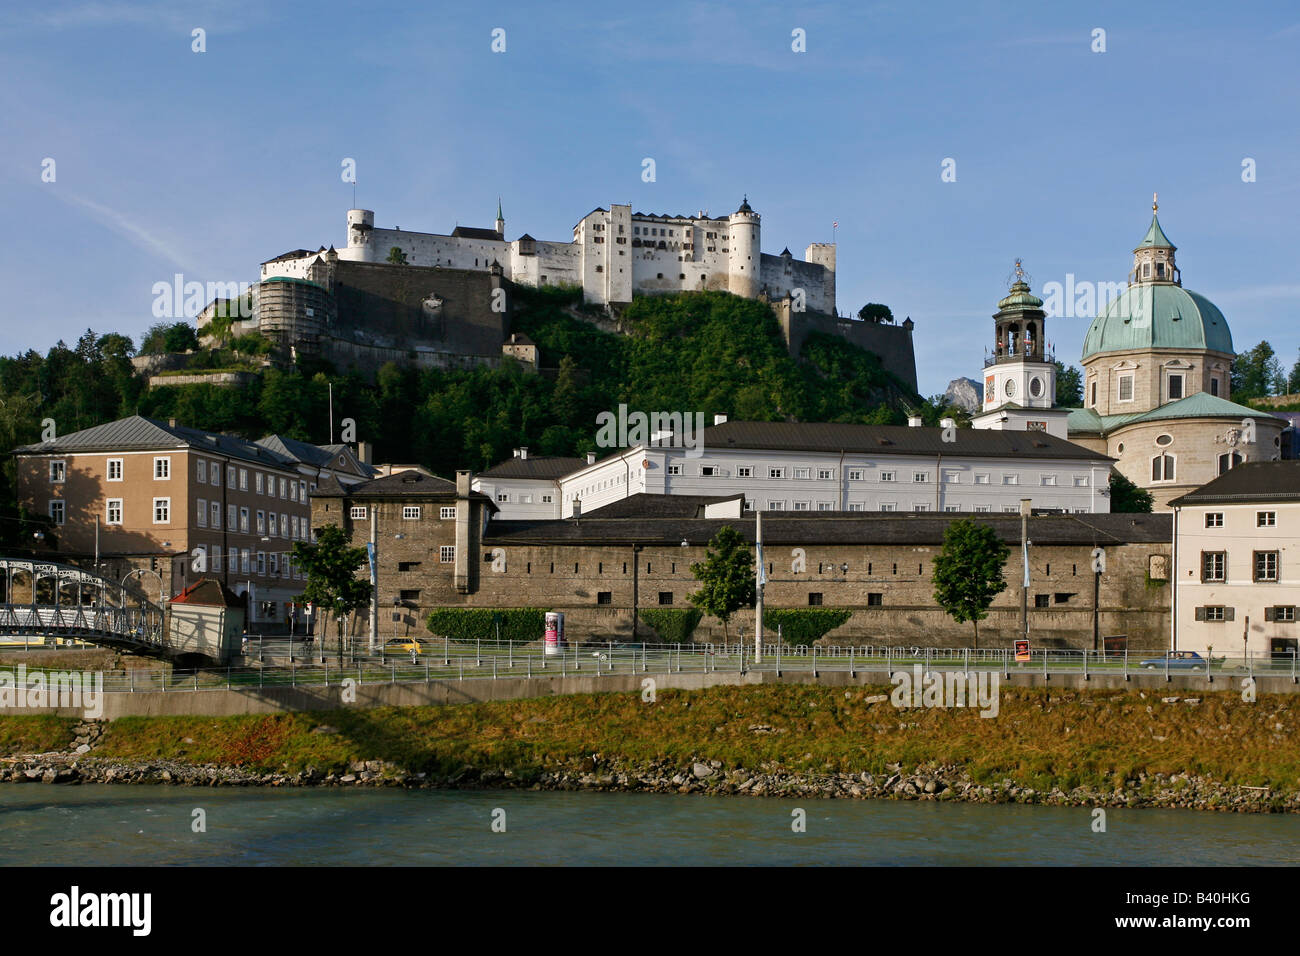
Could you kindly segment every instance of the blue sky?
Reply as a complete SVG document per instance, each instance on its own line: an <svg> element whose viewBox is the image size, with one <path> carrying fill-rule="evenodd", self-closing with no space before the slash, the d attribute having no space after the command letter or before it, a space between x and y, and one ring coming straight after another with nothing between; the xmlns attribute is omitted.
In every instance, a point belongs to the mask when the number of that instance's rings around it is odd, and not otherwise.
<svg viewBox="0 0 1300 956"><path fill-rule="evenodd" d="M914 320L920 390L935 394L957 375L976 375L1014 259L1022 256L1037 291L1050 281L1124 281L1158 189L1162 226L1176 244L1184 283L1224 309L1240 351L1267 337L1290 367L1300 348L1300 122L1300 9L1291 3L998 4L992 3L548 4L300 3L97 2L25 4L0 21L0 182L6 213L0 353L46 348L89 327L139 336L152 322L152 285L179 272L196 281L255 281L259 262L298 247L341 244L353 188L340 180L342 158L357 159L357 205L376 210L376 225L445 233L457 224L489 226L501 195L509 234L567 240L574 222L595 206L624 201L645 212L732 212L745 192L762 218L764 252L829 240L838 219L838 295L841 311L879 300ZM1076 363L1087 320L1063 317L1048 324L1059 356ZM657 181L641 181L641 160L656 159ZM207 52L191 52L193 28L205 29ZM506 29L506 53L490 51L495 27ZM793 29L806 30L807 53L791 51ZM56 182L40 181L44 158L56 160ZM941 182L943 159L956 160L956 182ZM1106 53L1092 53L1093 29L1105 29ZM1242 182L1243 159L1256 161L1256 182Z"/></svg>

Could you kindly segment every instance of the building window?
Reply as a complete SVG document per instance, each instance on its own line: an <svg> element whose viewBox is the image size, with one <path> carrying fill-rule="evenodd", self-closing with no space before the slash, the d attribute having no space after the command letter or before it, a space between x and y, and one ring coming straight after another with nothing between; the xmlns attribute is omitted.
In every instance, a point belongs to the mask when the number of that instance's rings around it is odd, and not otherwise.
<svg viewBox="0 0 1300 956"><path fill-rule="evenodd" d="M891 482L895 481L896 473L892 471L881 471L879 479L882 482Z"/></svg>
<svg viewBox="0 0 1300 956"><path fill-rule="evenodd" d="M1217 397L1220 393L1220 385L1218 376L1213 376L1210 380L1210 391L1211 395Z"/></svg>
<svg viewBox="0 0 1300 956"><path fill-rule="evenodd" d="M107 499L106 504L106 516L105 520L107 525L121 525L123 522L123 499Z"/></svg>
<svg viewBox="0 0 1300 956"><path fill-rule="evenodd" d="M1207 512L1204 516L1204 528L1217 528L1223 526L1224 516L1222 512Z"/></svg>
<svg viewBox="0 0 1300 956"><path fill-rule="evenodd" d="M235 487L236 479L236 468L232 465L228 465L226 471L226 481L227 487L232 489Z"/></svg>
<svg viewBox="0 0 1300 956"><path fill-rule="evenodd" d="M350 506L349 517L354 520L365 520L368 516L368 510L366 506L354 506Z"/></svg>
<svg viewBox="0 0 1300 956"><path fill-rule="evenodd" d="M772 511L780 511L785 509L785 502L782 500L773 500L768 502L767 510Z"/></svg>
<svg viewBox="0 0 1300 956"><path fill-rule="evenodd" d="M62 460L49 461L49 481L52 483L63 483L66 479L66 462Z"/></svg>
<svg viewBox="0 0 1300 956"><path fill-rule="evenodd" d="M808 606L821 606L823 603L823 592L809 592L808 597Z"/></svg>
<svg viewBox="0 0 1300 956"><path fill-rule="evenodd" d="M1171 374L1168 376L1167 395L1169 401L1179 400L1184 397L1183 391L1184 377L1182 374Z"/></svg>
<svg viewBox="0 0 1300 956"><path fill-rule="evenodd" d="M418 520L421 516L421 506L404 506L402 510L402 518L406 520Z"/></svg>
<svg viewBox="0 0 1300 956"><path fill-rule="evenodd" d="M1282 606L1273 606L1265 608L1265 621L1292 623L1296 620L1296 606L1284 605Z"/></svg>
<svg viewBox="0 0 1300 956"><path fill-rule="evenodd" d="M418 605L420 601L421 590L417 589L403 589L399 591L399 600L402 605Z"/></svg>
<svg viewBox="0 0 1300 956"><path fill-rule="evenodd" d="M928 472L914 472L913 479L914 483L927 483L929 478Z"/></svg>
<svg viewBox="0 0 1300 956"><path fill-rule="evenodd" d="M986 513L990 512L990 505L976 505L973 510L977 513Z"/></svg>
<svg viewBox="0 0 1300 956"><path fill-rule="evenodd" d="M681 475L681 466L678 464L667 464L666 471L669 476L677 476Z"/></svg>
<svg viewBox="0 0 1300 956"><path fill-rule="evenodd" d="M221 483L221 473L220 464L217 462L210 462L210 482L212 486L219 487Z"/></svg>
<svg viewBox="0 0 1300 956"><path fill-rule="evenodd" d="M1239 453L1234 452L1230 452L1219 455L1217 461L1217 474L1221 475L1237 465L1241 464L1244 459Z"/></svg>
<svg viewBox="0 0 1300 956"><path fill-rule="evenodd" d="M1262 511L1257 513L1257 527L1272 527L1276 526L1276 512L1272 511Z"/></svg>
<svg viewBox="0 0 1300 956"><path fill-rule="evenodd" d="M1073 487L1088 487L1088 477L1085 475L1077 475L1073 477Z"/></svg>
<svg viewBox="0 0 1300 956"><path fill-rule="evenodd" d="M848 479L851 481L861 481L865 480L865 469L858 468L854 468L848 470Z"/></svg>
<svg viewBox="0 0 1300 956"><path fill-rule="evenodd" d="M960 483L960 472L954 471L945 471L944 476L944 482L951 484Z"/></svg>
<svg viewBox="0 0 1300 956"><path fill-rule="evenodd" d="M64 501L59 499L55 499L48 502L48 513L54 524L62 526L65 522L66 512L66 506Z"/></svg>
<svg viewBox="0 0 1300 956"><path fill-rule="evenodd" d="M273 512L269 514L268 525L268 536L277 536L277 521L276 514ZM233 516L233 509L230 510Z"/></svg>
<svg viewBox="0 0 1300 956"><path fill-rule="evenodd" d="M658 592L658 605L673 605L673 592Z"/></svg>
<svg viewBox="0 0 1300 956"><path fill-rule="evenodd" d="M153 524L168 524L170 521L170 497L153 498Z"/></svg>
<svg viewBox="0 0 1300 956"><path fill-rule="evenodd" d="M979 485L988 485L990 482L990 476L987 474L976 474L974 477L974 484Z"/></svg>
<svg viewBox="0 0 1300 956"><path fill-rule="evenodd" d="M266 574L266 553L262 551L258 551L256 554L256 572L260 577Z"/></svg>
<svg viewBox="0 0 1300 956"><path fill-rule="evenodd" d="M809 468L794 468L794 475L795 479L809 479L811 473Z"/></svg>
<svg viewBox="0 0 1300 956"><path fill-rule="evenodd" d="M255 515L256 525L256 530L259 535L266 535L266 514L263 510L258 510Z"/></svg>
<svg viewBox="0 0 1300 956"><path fill-rule="evenodd" d="M1254 582L1276 582L1278 578L1278 565L1279 551L1255 551L1254 556Z"/></svg>
<svg viewBox="0 0 1300 956"><path fill-rule="evenodd" d="M123 481L123 459L117 458L111 458L107 460L107 481Z"/></svg>
<svg viewBox="0 0 1300 956"><path fill-rule="evenodd" d="M1040 481L1042 486L1057 486L1057 476L1050 474L1040 475Z"/></svg>
<svg viewBox="0 0 1300 956"><path fill-rule="evenodd" d="M455 546L450 546L444 545L439 547L439 554L440 564L453 563L455 559Z"/></svg>
<svg viewBox="0 0 1300 956"><path fill-rule="evenodd" d="M269 566L271 575L275 577L280 577L280 565L278 553L272 552L269 556ZM286 573L287 571L287 556L286 558Z"/></svg>
<svg viewBox="0 0 1300 956"><path fill-rule="evenodd" d="M1222 622L1231 618L1227 613L1228 609L1223 606L1205 606L1196 608L1196 619L1211 622Z"/></svg>
<svg viewBox="0 0 1300 956"><path fill-rule="evenodd" d="M496 496L496 501L500 503L508 503L510 499L508 492L498 492Z"/></svg>
<svg viewBox="0 0 1300 956"><path fill-rule="evenodd" d="M818 469L817 474L817 478L820 480L833 480L834 476L834 469L824 468L822 469Z"/></svg>
<svg viewBox="0 0 1300 956"><path fill-rule="evenodd" d="M215 572L221 572L221 564L222 550L220 545L214 545L211 548L211 564L208 566Z"/></svg>
<svg viewBox="0 0 1300 956"><path fill-rule="evenodd" d="M718 470L717 466L709 465L703 465L700 470L701 476L710 477L718 476Z"/></svg>
<svg viewBox="0 0 1300 956"><path fill-rule="evenodd" d="M553 503L553 496L549 494L544 494L541 498L542 503L547 503L545 504ZM449 510L453 513L447 517L454 517L454 508L451 509L443 509L445 510Z"/></svg>
<svg viewBox="0 0 1300 956"><path fill-rule="evenodd" d="M196 459L196 476L198 483L207 484L207 463L202 459Z"/></svg>
<svg viewBox="0 0 1300 956"><path fill-rule="evenodd" d="M737 466L737 477L742 478L753 478L753 468L750 466Z"/></svg>
<svg viewBox="0 0 1300 956"><path fill-rule="evenodd" d="M1224 582L1226 573L1226 552L1220 551L1204 551L1202 555L1202 582Z"/></svg>
<svg viewBox="0 0 1300 956"><path fill-rule="evenodd" d="M248 491L248 473L247 469L241 468L239 471L239 486L241 491Z"/></svg>
<svg viewBox="0 0 1300 956"><path fill-rule="evenodd" d="M255 475L255 493L259 495L264 494L264 477L262 473L258 472Z"/></svg>
<svg viewBox="0 0 1300 956"><path fill-rule="evenodd" d="M597 592L597 605L608 605L612 604L612 592L608 591Z"/></svg>
<svg viewBox="0 0 1300 956"><path fill-rule="evenodd" d="M848 505L848 510L852 512L860 512L864 510L863 503L859 502L850 502Z"/></svg>
<svg viewBox="0 0 1300 956"><path fill-rule="evenodd" d="M1035 594L1035 608L1047 608L1050 604L1050 594Z"/></svg>
<svg viewBox="0 0 1300 956"><path fill-rule="evenodd" d="M280 535L287 538L289 535L289 522L288 515L284 513L280 513Z"/></svg>
<svg viewBox="0 0 1300 956"><path fill-rule="evenodd" d="M806 501L794 501L794 511L806 511L810 510L810 502Z"/></svg>
<svg viewBox="0 0 1300 956"><path fill-rule="evenodd" d="M1018 485L1018 475L1012 474L1005 474L1002 478L1002 484L1005 486L1011 486Z"/></svg>
<svg viewBox="0 0 1300 956"><path fill-rule="evenodd" d="M879 511L884 512L896 512L896 503L881 503Z"/></svg>
<svg viewBox="0 0 1300 956"><path fill-rule="evenodd" d="M1096 407L1097 401L1097 383L1095 380L1091 383L1090 394L1090 406Z"/></svg>
<svg viewBox="0 0 1300 956"><path fill-rule="evenodd" d="M829 502L818 502L817 511L833 511L833 504Z"/></svg>
<svg viewBox="0 0 1300 956"><path fill-rule="evenodd" d="M247 534L249 530L249 509L246 507L240 507L240 531Z"/></svg>
<svg viewBox="0 0 1300 956"><path fill-rule="evenodd" d="M949 513L958 512L961 510L959 506L953 505L944 505L944 511Z"/></svg>
<svg viewBox="0 0 1300 956"><path fill-rule="evenodd" d="M155 480L166 480L170 478L170 456L156 457L153 459L154 465L153 475Z"/></svg>
<svg viewBox="0 0 1300 956"><path fill-rule="evenodd" d="M398 563L398 572L405 572L418 571L421 566L421 562L415 561L404 561Z"/></svg>
<svg viewBox="0 0 1300 956"><path fill-rule="evenodd" d="M1134 376L1131 374L1120 375L1118 379L1118 402L1129 402L1133 401L1133 394Z"/></svg>
<svg viewBox="0 0 1300 956"><path fill-rule="evenodd" d="M239 556L240 558L239 571L246 574L250 572L251 553L249 548L240 549Z"/></svg>
<svg viewBox="0 0 1300 956"><path fill-rule="evenodd" d="M215 529L221 528L221 503L216 501L210 502L210 516L211 514L210 526Z"/></svg>
<svg viewBox="0 0 1300 956"><path fill-rule="evenodd" d="M1152 481L1173 481L1175 477L1175 456L1166 454L1155 456L1152 460Z"/></svg>
<svg viewBox="0 0 1300 956"><path fill-rule="evenodd" d="M782 467L769 467L769 479L783 479L785 474L785 469Z"/></svg>
<svg viewBox="0 0 1300 956"><path fill-rule="evenodd" d="M883 593L877 592L870 592L867 596L867 606L872 607L876 607L883 606Z"/></svg>
<svg viewBox="0 0 1300 956"><path fill-rule="evenodd" d="M456 508L453 506L441 506L439 510L439 516L441 520L454 519L456 516ZM549 496L544 496L544 498L549 498Z"/></svg>

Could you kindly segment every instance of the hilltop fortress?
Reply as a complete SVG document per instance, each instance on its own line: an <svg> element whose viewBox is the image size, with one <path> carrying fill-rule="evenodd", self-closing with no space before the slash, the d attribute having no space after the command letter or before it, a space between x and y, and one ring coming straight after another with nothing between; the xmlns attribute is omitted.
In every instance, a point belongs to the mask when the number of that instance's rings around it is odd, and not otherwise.
<svg viewBox="0 0 1300 956"><path fill-rule="evenodd" d="M776 256L761 252L761 221L746 199L735 212L723 217L646 214L620 204L594 209L575 224L571 241L543 241L525 233L508 241L500 202L493 228L457 226L447 235L375 227L374 211L354 208L347 212L347 242L343 248L298 249L262 263L251 319L238 323L240 331L261 331L286 355L319 355L341 365L372 369L387 361L437 367L497 364L504 353L537 365L536 351L510 328L508 286L581 288L584 302L613 308L631 302L634 295L718 290L771 303L792 355L811 330L837 335L880 356L885 367L914 389L916 382L910 319L900 325L853 320L836 315L836 246L832 243L809 243L801 260L786 249ZM212 318L211 308L198 320L201 330Z"/></svg>

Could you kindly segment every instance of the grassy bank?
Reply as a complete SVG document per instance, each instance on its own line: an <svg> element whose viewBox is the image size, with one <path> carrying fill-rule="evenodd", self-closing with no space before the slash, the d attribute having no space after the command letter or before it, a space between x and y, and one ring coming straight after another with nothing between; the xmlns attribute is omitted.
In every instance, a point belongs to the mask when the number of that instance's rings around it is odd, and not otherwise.
<svg viewBox="0 0 1300 956"><path fill-rule="evenodd" d="M889 687L842 690L798 684L659 693L656 703L643 703L639 694L603 694L433 707L376 709L226 718L130 717L111 722L90 757L127 763L157 761L236 767L256 772L344 772L355 761L380 761L410 773L446 776L468 767L506 771L525 782L545 771L592 769L593 761L633 767L682 765L696 759L720 761L723 767L786 773L884 773L897 767L956 766L978 783L1009 779L1035 789L1114 786L1116 781L1147 775L1188 773L1231 785L1266 787L1285 794L1300 791L1300 748L1295 747L1296 709L1293 699L1273 694L1248 704L1232 693L1206 694L1196 704L1166 703L1151 694L1003 689L1000 716L982 720L974 710L897 710L887 701L868 702ZM0 717L0 753L13 755L67 747L76 721L42 717Z"/></svg>

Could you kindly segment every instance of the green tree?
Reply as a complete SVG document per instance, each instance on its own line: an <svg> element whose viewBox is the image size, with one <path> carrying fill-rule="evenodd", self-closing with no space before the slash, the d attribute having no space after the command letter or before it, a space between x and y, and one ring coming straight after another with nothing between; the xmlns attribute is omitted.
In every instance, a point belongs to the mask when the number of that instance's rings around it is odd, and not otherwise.
<svg viewBox="0 0 1300 956"><path fill-rule="evenodd" d="M1265 397L1275 392L1279 384L1286 382L1281 366L1270 344L1265 340L1243 353L1237 355L1231 373L1232 397L1239 401Z"/></svg>
<svg viewBox="0 0 1300 956"><path fill-rule="evenodd" d="M722 621L726 637L729 618L740 608L754 606L756 593L753 557L747 544L737 530L726 524L712 537L706 552L706 559L691 566L692 575L702 584L700 590L689 595L688 600L692 605Z"/></svg>
<svg viewBox="0 0 1300 956"><path fill-rule="evenodd" d="M1116 470L1112 470L1109 478L1110 498L1110 512L1115 513L1151 513L1153 508L1153 496Z"/></svg>
<svg viewBox="0 0 1300 956"><path fill-rule="evenodd" d="M1061 361L1055 361L1056 371L1056 389L1055 404L1060 407L1071 408L1081 407L1083 403L1083 382L1081 369L1074 366L1065 366Z"/></svg>
<svg viewBox="0 0 1300 956"><path fill-rule="evenodd" d="M1290 371L1287 381L1287 394L1293 394L1300 393L1300 359L1298 359Z"/></svg>
<svg viewBox="0 0 1300 956"><path fill-rule="evenodd" d="M179 353L199 349L197 335L193 326L185 321L170 323L157 323L148 329L140 347L140 354Z"/></svg>
<svg viewBox="0 0 1300 956"><path fill-rule="evenodd" d="M894 319L893 313L889 306L877 303L868 303L861 308L858 313L858 317L865 321L893 323Z"/></svg>
<svg viewBox="0 0 1300 956"><path fill-rule="evenodd" d="M956 622L972 621L974 629L974 647L978 649L978 622L986 617L991 601L1008 586L1002 573L1010 550L1000 541L992 527L969 519L960 519L949 524L945 531L942 549L934 561L932 578L935 585L934 595L937 602Z"/></svg>
<svg viewBox="0 0 1300 956"><path fill-rule="evenodd" d="M405 252L399 247L395 246L390 248L386 261L391 264L402 265L407 265L408 261Z"/></svg>
<svg viewBox="0 0 1300 956"><path fill-rule="evenodd" d="M323 614L341 625L345 623L348 615L369 604L371 593L370 582L357 577L357 573L368 561L366 548L350 546L343 531L337 525L330 525L318 530L316 543L296 542L293 549L294 562L307 573L307 581L304 591L295 600L310 602L322 609ZM343 626L337 628L340 660L343 654Z"/></svg>

